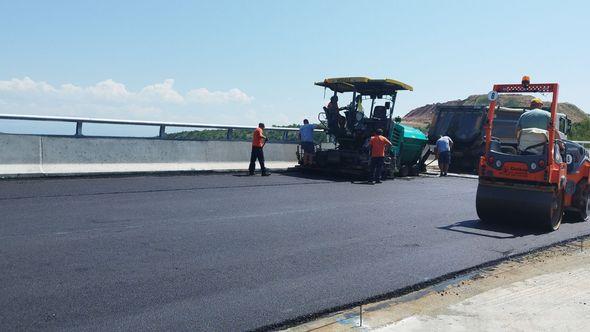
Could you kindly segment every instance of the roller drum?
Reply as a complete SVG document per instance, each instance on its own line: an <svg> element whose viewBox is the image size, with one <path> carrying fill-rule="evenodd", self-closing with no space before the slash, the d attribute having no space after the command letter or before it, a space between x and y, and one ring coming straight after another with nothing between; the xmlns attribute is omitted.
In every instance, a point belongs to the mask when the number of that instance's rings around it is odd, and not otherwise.
<svg viewBox="0 0 590 332"><path fill-rule="evenodd" d="M485 184L480 182L478 186L476 200L476 209L479 217L482 221L490 223L506 223L510 224L523 223L528 223L537 225L549 231L555 230L559 227L563 213L563 206L562 195L554 191L538 190L527 188L525 189L514 186L504 186Z"/></svg>

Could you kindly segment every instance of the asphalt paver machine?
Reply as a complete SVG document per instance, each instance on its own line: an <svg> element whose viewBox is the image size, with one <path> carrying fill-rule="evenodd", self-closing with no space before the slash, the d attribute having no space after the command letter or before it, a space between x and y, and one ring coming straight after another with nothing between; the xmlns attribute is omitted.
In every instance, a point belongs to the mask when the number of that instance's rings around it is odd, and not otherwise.
<svg viewBox="0 0 590 332"><path fill-rule="evenodd" d="M386 156L383 176L392 177L397 173L417 173L419 169L420 153L427 144L427 137L418 130L393 121L393 113L398 91L413 90L410 85L391 79L372 79L364 77L346 77L342 78L329 78L315 84L333 92L330 103L318 117L333 140L333 148L320 147L316 152L312 168L354 175L367 175L370 160L368 142L372 134L378 129L383 129L383 135L393 143ZM335 98L341 97L344 93L352 97L349 103L339 105Z"/></svg>
<svg viewBox="0 0 590 332"><path fill-rule="evenodd" d="M485 149L479 165L479 181L476 199L477 213L482 222L526 222L543 227L547 232L559 229L564 213L576 221L587 221L589 206L589 182L590 162L587 151L579 144L560 138L560 134L556 130L558 123L557 109L559 84L555 83L531 84L525 76L521 84L497 84L489 94L490 104L485 125ZM542 142L529 146L519 146L518 151L508 151L503 148L500 140L492 136L494 124L496 106L501 95L507 93L527 93L552 94L550 110L551 117L545 132L541 131ZM524 139L521 133L520 140Z"/></svg>

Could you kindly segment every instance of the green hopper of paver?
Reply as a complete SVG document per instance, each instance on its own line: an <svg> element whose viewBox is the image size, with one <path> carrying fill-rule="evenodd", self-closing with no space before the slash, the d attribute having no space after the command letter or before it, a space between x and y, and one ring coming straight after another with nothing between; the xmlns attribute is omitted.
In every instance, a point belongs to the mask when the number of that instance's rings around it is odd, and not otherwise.
<svg viewBox="0 0 590 332"><path fill-rule="evenodd" d="M395 122L391 133L390 140L392 144L390 151L392 155L396 156L395 160L397 161L396 169L398 170L400 176L416 175L423 170L423 161L425 153L425 149L428 143L428 139L425 134L416 128Z"/></svg>

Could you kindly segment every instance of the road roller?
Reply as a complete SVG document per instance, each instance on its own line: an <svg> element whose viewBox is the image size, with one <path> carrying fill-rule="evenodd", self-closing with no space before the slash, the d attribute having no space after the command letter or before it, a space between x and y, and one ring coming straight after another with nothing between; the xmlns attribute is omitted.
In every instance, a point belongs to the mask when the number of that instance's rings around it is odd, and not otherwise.
<svg viewBox="0 0 590 332"><path fill-rule="evenodd" d="M479 180L476 198L476 210L481 221L488 223L525 223L539 227L549 232L557 230L565 216L573 221L584 221L588 219L590 187L589 183L590 161L588 153L584 147L574 142L564 139L559 130L557 111L559 85L555 83L544 83L532 84L526 75L519 84L496 84L488 95L490 103L485 128L485 149L479 163L478 176ZM518 136L519 144L518 149L503 147L501 140L492 136L496 107L503 94L534 94L551 95L550 114L547 128L533 128L522 130ZM534 144L524 140L530 137L535 137Z"/></svg>

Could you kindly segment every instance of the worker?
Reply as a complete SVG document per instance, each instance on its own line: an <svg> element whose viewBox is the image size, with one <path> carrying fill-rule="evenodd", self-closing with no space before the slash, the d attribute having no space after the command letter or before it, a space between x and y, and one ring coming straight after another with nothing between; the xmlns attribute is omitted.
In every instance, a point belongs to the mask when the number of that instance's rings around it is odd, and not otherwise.
<svg viewBox="0 0 590 332"><path fill-rule="evenodd" d="M535 154L543 154L544 147L544 143L548 141L548 135L547 131L551 118L551 113L542 109L544 103L538 98L533 98L530 103L530 109L522 114L519 118L517 124L516 135L518 143L518 149L520 153ZM564 138L556 126L555 130L556 138Z"/></svg>
<svg viewBox="0 0 590 332"><path fill-rule="evenodd" d="M249 168L249 175L252 176L255 174L255 164L257 159L259 161L262 176L268 176L270 175L265 167L265 163L264 159L263 148L268 138L264 135L263 130L265 127L264 123L259 123L258 127L253 132L251 158Z"/></svg>
<svg viewBox="0 0 590 332"><path fill-rule="evenodd" d="M324 107L324 109L328 123L328 128L332 134L337 136L341 135L344 128L346 124L346 118L340 114L340 110L347 108L342 106L342 108L338 106L338 97L335 93L335 95L331 97L328 105Z"/></svg>
<svg viewBox="0 0 590 332"><path fill-rule="evenodd" d="M369 145L371 149L371 158L370 163L369 178L368 182L372 184L375 183L381 183L381 176L382 170L384 163L385 151L391 146L391 142L387 138L383 136L383 129L377 129L375 133L371 138L369 142Z"/></svg>
<svg viewBox="0 0 590 332"><path fill-rule="evenodd" d="M526 111L519 118L517 124L517 138L519 140L522 129L532 128L536 128L544 130L548 128L549 123L551 119L551 114L543 109L542 111L543 103L539 98L533 98L530 103L530 110Z"/></svg>
<svg viewBox="0 0 590 332"><path fill-rule="evenodd" d="M362 105L362 95L358 95L356 101L356 111L359 113L364 113L364 109Z"/></svg>
<svg viewBox="0 0 590 332"><path fill-rule="evenodd" d="M314 124L309 123L308 119L303 120L304 125L300 127L299 132L300 144L303 151L303 165L308 166L312 165L313 161L313 157L315 153L315 147L313 134L316 127Z"/></svg>
<svg viewBox="0 0 590 332"><path fill-rule="evenodd" d="M359 117L358 113L361 113L360 117L364 116L363 112L364 112L362 104L362 95L358 95L346 108L345 114L346 122L346 128L351 132L353 132L358 122Z"/></svg>
<svg viewBox="0 0 590 332"><path fill-rule="evenodd" d="M435 150L436 158L438 159L438 163L440 172L440 176L446 176L451 162L451 151L453 144L452 139L448 136L442 136L436 141Z"/></svg>

